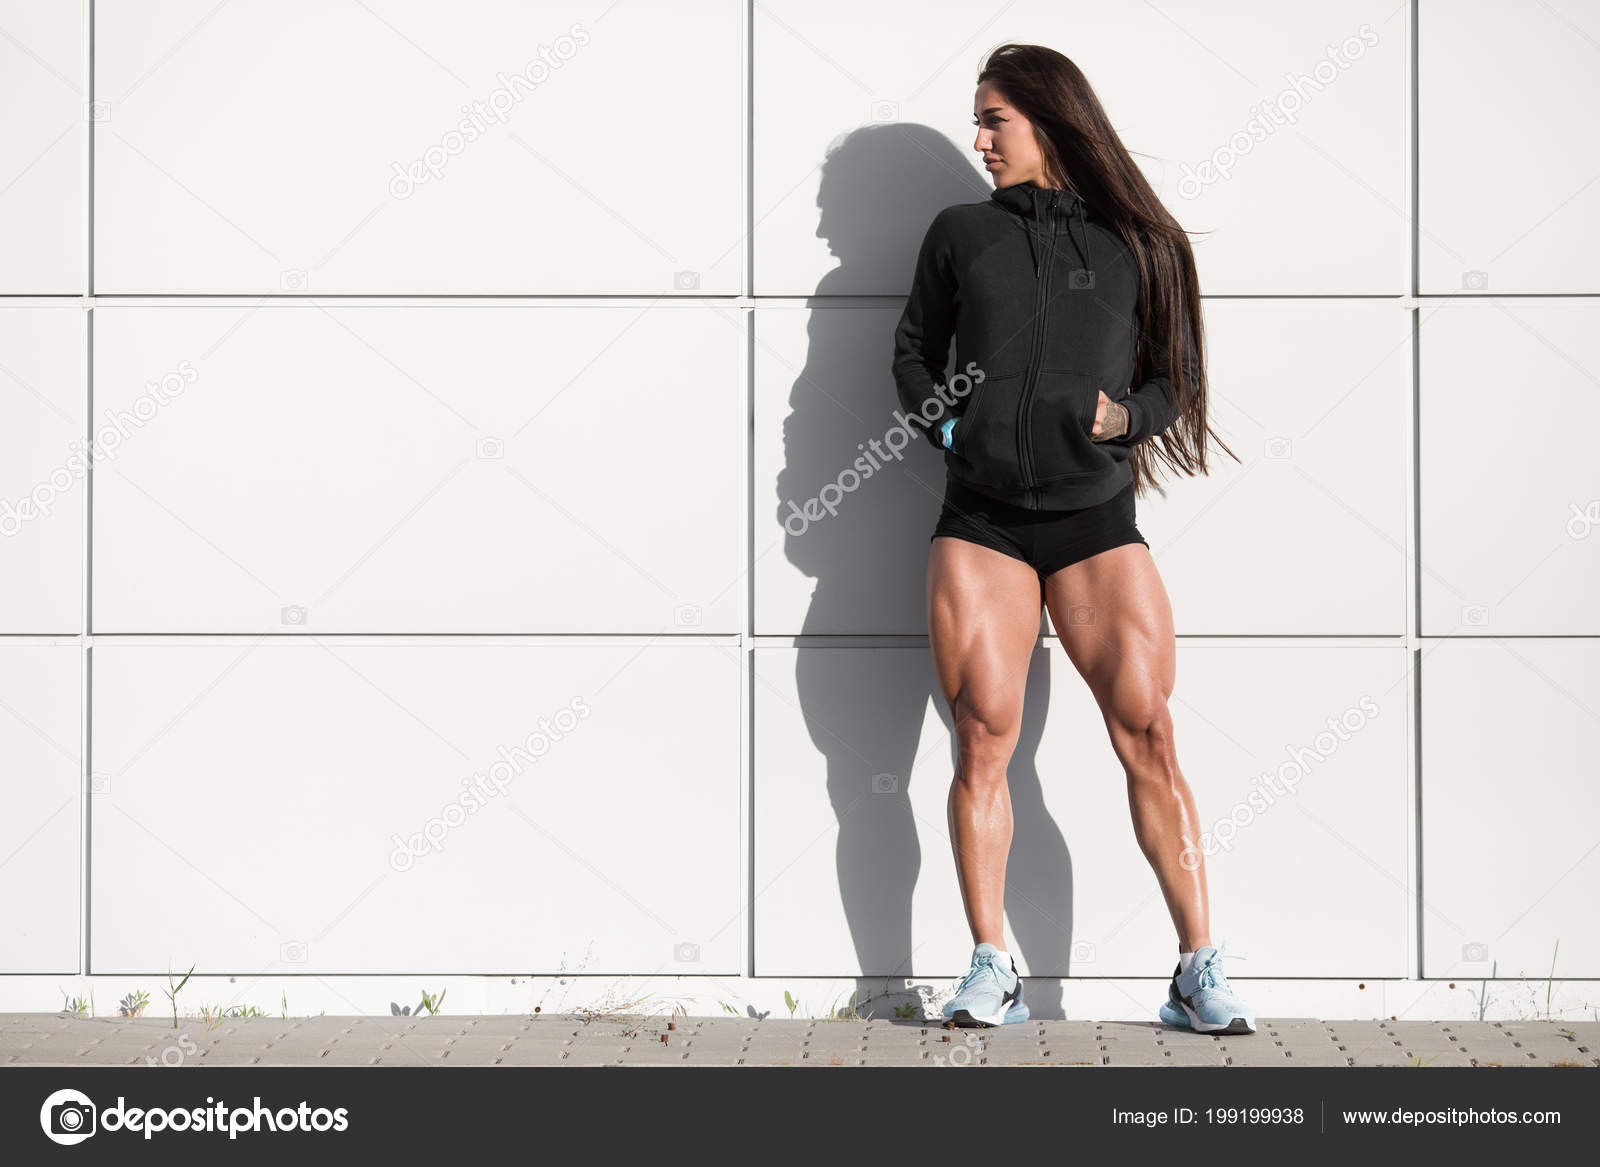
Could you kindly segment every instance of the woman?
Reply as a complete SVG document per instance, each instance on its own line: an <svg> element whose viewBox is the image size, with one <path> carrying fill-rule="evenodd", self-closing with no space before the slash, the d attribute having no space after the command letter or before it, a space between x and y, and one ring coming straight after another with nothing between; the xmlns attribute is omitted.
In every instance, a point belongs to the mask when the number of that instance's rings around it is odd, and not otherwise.
<svg viewBox="0 0 1600 1167"><path fill-rule="evenodd" d="M1182 473L1206 472L1206 383L1197 274L1190 244L1123 147L1085 77L1067 57L1043 46L1006 44L992 52L977 80L974 142L996 187L988 201L948 206L935 217L921 246L910 295L896 332L894 375L903 411L945 451L946 499L931 541L927 586L930 639L937 678L954 720L960 762L947 807L959 881L975 946L970 968L944 1012L954 1026L990 1026L1026 1020L1021 980L1003 939L1004 874L1013 829L1005 769L1020 734L1026 676L1045 604L1063 646L1093 694L1126 773L1136 838L1155 872L1178 934L1179 960L1159 1015L1165 1023L1208 1033L1254 1033L1254 1013L1231 991L1208 933L1208 906L1198 812L1176 760L1167 701L1175 679L1175 643L1169 599L1135 519L1135 492L1152 477L1155 459ZM952 338L961 375L943 379Z"/></svg>

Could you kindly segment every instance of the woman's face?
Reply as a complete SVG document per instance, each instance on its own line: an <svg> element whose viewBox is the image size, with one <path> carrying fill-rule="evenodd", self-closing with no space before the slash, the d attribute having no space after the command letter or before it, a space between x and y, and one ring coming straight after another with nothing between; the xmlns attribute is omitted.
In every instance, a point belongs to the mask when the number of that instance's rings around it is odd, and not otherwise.
<svg viewBox="0 0 1600 1167"><path fill-rule="evenodd" d="M1039 150L1032 123L1011 106L991 82L985 82L977 88L974 109L974 120L978 130L973 148L981 153L996 190L1029 181L1040 187L1048 185L1043 174L1043 158Z"/></svg>

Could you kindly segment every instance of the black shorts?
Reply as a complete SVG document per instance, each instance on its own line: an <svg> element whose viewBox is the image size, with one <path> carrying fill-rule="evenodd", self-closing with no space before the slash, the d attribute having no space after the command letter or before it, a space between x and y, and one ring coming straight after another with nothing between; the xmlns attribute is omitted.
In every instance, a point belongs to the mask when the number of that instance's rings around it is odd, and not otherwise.
<svg viewBox="0 0 1600 1167"><path fill-rule="evenodd" d="M1131 482L1112 498L1087 507L1062 510L1030 510L991 499L947 476L943 506L932 538L948 536L983 545L1032 565L1041 579L1062 568L1118 546L1134 543L1148 544L1135 525L1135 486Z"/></svg>

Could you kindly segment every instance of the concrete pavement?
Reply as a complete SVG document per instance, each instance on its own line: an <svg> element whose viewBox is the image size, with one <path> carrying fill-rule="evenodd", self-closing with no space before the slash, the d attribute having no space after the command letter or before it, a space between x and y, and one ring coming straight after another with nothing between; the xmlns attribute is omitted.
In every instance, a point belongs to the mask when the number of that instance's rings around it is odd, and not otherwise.
<svg viewBox="0 0 1600 1167"><path fill-rule="evenodd" d="M1035 1020L1001 1029L952 1031L929 1021L882 1019L866 1021L637 1017L532 1014L481 1016L255 1018L225 1020L209 1029L202 1018L140 1017L87 1018L64 1014L0 1014L0 1066L207 1065L537 1065L751 1065L920 1066L1022 1065L1131 1066L1600 1066L1600 1022L1327 1020L1288 1018L1260 1021L1255 1035L1207 1037L1153 1023Z"/></svg>

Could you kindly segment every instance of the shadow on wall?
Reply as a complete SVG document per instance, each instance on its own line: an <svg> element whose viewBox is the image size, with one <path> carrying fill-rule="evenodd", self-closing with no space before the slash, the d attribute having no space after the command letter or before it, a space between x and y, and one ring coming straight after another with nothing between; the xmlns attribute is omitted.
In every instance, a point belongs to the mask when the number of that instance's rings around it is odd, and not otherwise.
<svg viewBox="0 0 1600 1167"><path fill-rule="evenodd" d="M804 525L793 519L790 501L816 499L863 453L857 447L895 427L896 400L889 374L898 305L893 312L826 309L811 312L805 364L791 391L777 503L788 559L816 581L801 633L926 632L926 563L946 477L939 452L920 437L882 472L860 481L832 512ZM908 793L929 700L954 735L949 705L937 685L925 642L886 651L811 646L798 654L797 690L811 740L826 759L828 793L839 824L835 865L860 969L856 999L862 1012L891 1017L894 1005L910 1001L902 977L963 974L971 937L939 937L940 948L959 940L960 968L930 969L927 940L912 933L912 897L922 863L918 832L941 848L932 861L952 865L947 819L917 821ZM988 200L992 186L944 135L925 126L896 124L863 128L840 140L822 167L818 232L839 262L817 287L817 295L907 291L922 236L933 217L947 204ZM1041 648L1032 659L1021 736L1008 771L1015 828L1007 875L1007 919L1017 948L1036 977L1067 973L1071 948L1072 863L1062 834L1045 809L1035 758L1049 699L1049 659ZM1031 1013L1038 1017L1062 1017L1060 987L1039 982L1026 990ZM955 755L941 743L947 765L922 763L920 781L944 782L954 773ZM863 372L861 352L872 353L873 364Z"/></svg>

